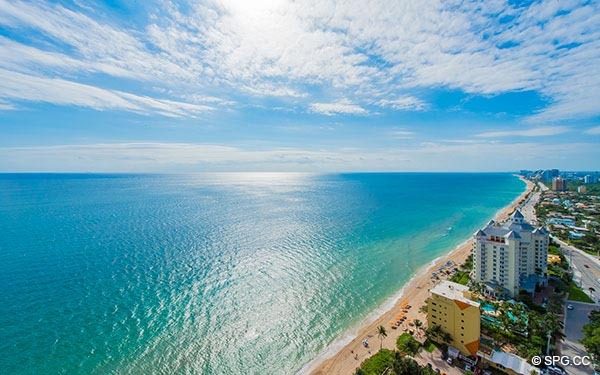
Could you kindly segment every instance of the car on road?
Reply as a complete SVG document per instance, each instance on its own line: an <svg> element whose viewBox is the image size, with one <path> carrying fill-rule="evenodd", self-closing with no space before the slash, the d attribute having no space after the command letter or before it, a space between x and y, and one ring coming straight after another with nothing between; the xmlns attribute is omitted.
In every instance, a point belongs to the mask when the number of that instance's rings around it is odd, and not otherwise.
<svg viewBox="0 0 600 375"><path fill-rule="evenodd" d="M575 307L571 304L567 305L567 307L568 310L573 310L574 308Z"/></svg>
<svg viewBox="0 0 600 375"><path fill-rule="evenodd" d="M589 269L590 268L589 265L585 264L584 263L584 267Z"/></svg>

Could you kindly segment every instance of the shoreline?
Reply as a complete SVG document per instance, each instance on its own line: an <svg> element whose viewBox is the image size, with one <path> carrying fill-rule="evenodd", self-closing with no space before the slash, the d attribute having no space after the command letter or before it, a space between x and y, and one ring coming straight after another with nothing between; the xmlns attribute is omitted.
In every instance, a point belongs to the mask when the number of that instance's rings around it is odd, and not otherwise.
<svg viewBox="0 0 600 375"><path fill-rule="evenodd" d="M382 304L374 309L357 327L351 328L330 344L314 359L307 363L299 370L298 374L328 375L333 374L348 375L353 374L356 368L367 358L379 351L379 340L377 336L377 327L381 325L387 328L388 335L383 341L383 347L394 349L397 337L404 332L404 328L408 328L407 323L417 318L426 323L426 316L418 310L429 296L429 289L439 281L432 281L430 274L433 269L440 268L450 260L456 265L462 264L471 252L473 242L473 238L468 238L445 254L441 255L418 269L415 273L402 288ZM518 207L519 203L532 191L534 184L519 176L526 185L524 191L506 206L497 211L493 218L497 221L503 221ZM389 322L401 311L403 302L412 305L407 315L406 322L396 329L391 329ZM368 339L371 347L365 348L362 343L364 339Z"/></svg>

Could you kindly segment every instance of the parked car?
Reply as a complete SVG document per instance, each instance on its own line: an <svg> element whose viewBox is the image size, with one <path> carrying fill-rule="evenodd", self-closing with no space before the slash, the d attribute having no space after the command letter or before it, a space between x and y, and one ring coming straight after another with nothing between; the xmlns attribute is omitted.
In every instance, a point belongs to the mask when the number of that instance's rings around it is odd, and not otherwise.
<svg viewBox="0 0 600 375"><path fill-rule="evenodd" d="M567 307L568 310L573 310L574 308L575 307L571 304L567 305Z"/></svg>
<svg viewBox="0 0 600 375"><path fill-rule="evenodd" d="M567 375L567 372L563 369L557 366L549 366L544 370L546 371L545 374L552 375Z"/></svg>

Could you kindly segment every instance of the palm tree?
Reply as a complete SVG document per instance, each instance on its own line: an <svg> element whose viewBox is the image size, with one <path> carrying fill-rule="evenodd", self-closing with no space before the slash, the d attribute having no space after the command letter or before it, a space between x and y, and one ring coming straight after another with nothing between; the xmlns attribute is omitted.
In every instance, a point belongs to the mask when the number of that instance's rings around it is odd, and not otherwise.
<svg viewBox="0 0 600 375"><path fill-rule="evenodd" d="M382 343L384 338L387 337L387 332L384 326L380 325L378 328L378 336L380 339L380 351L382 348Z"/></svg>
<svg viewBox="0 0 600 375"><path fill-rule="evenodd" d="M425 332L427 338L431 340L432 341L436 341L435 339L439 337L442 331L441 326L435 324L430 326L429 326Z"/></svg>
<svg viewBox="0 0 600 375"><path fill-rule="evenodd" d="M441 337L442 341L448 344L452 341L452 335L447 332L443 331L442 330Z"/></svg>
<svg viewBox="0 0 600 375"><path fill-rule="evenodd" d="M449 333L444 331L441 326L435 324L431 326L425 331L425 333L429 340L436 342L440 342L437 340L441 340L442 342L449 343L452 341L452 337Z"/></svg>
<svg viewBox="0 0 600 375"><path fill-rule="evenodd" d="M421 331L423 326L423 322L418 319L414 319L413 324L414 322L415 329L419 332Z"/></svg>

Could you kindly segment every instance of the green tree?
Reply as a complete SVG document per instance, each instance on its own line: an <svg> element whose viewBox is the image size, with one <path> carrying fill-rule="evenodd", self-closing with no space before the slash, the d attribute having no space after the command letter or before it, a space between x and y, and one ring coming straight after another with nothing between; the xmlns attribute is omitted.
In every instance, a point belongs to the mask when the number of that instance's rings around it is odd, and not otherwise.
<svg viewBox="0 0 600 375"><path fill-rule="evenodd" d="M405 355L409 355L414 357L419 351L420 347L420 343L416 340L411 335L407 333L403 333L397 338L396 345L400 353Z"/></svg>
<svg viewBox="0 0 600 375"><path fill-rule="evenodd" d="M420 332L423 328L423 322L418 319L414 319L413 323L417 332Z"/></svg>
<svg viewBox="0 0 600 375"><path fill-rule="evenodd" d="M433 324L435 325L430 326L425 332L426 337L431 341L438 342L438 343L441 341L446 343L450 343L452 341L452 337L449 333L444 331L441 326L437 325Z"/></svg>
<svg viewBox="0 0 600 375"><path fill-rule="evenodd" d="M583 332L584 336L581 341L594 360L595 367L600 367L600 311L592 311L590 314L590 319L588 323L583 327Z"/></svg>

